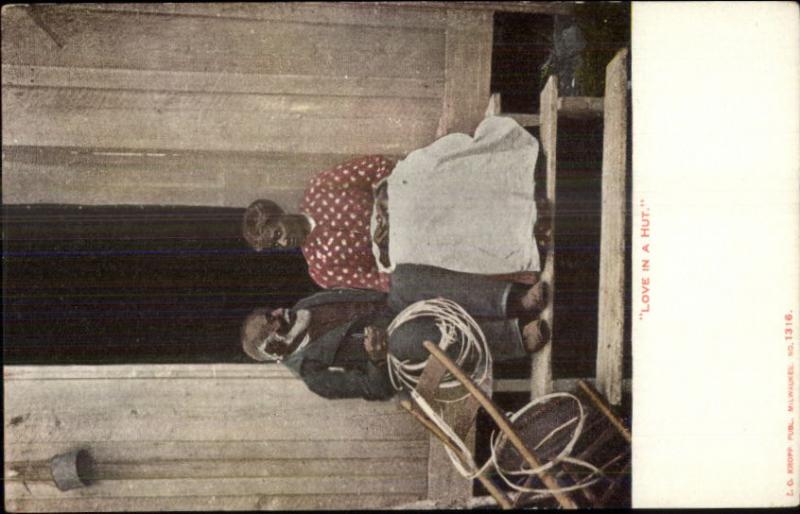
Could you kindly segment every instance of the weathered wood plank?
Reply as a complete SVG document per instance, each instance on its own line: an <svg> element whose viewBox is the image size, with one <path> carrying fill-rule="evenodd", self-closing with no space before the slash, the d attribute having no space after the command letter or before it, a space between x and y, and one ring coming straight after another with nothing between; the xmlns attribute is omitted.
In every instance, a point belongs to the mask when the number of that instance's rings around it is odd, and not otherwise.
<svg viewBox="0 0 800 514"><path fill-rule="evenodd" d="M550 326L553 340L538 352L532 355L531 392L533 398L552 392L553 385L552 366L552 348L557 335L556 329L553 325L553 307L555 291L554 259L555 255L555 219L551 223L551 238L546 248L545 263L541 275L541 279L550 285L550 301L540 315L540 319L547 321ZM557 77L550 75L540 95L540 139L542 150L541 158L545 158L546 168L546 196L549 203L551 216L555 218L556 207L556 149L558 102Z"/></svg>
<svg viewBox="0 0 800 514"><path fill-rule="evenodd" d="M626 188L627 150L627 113L628 49L620 50L606 68L606 76L602 178L602 199L598 317L598 349L596 371L598 388L612 405L620 405L622 398L623 352L625 253Z"/></svg>
<svg viewBox="0 0 800 514"><path fill-rule="evenodd" d="M603 97L562 97L558 99L558 111L559 115L575 118L599 117L603 115L604 101Z"/></svg>
<svg viewBox="0 0 800 514"><path fill-rule="evenodd" d="M48 366L26 365L11 365L3 367L3 377L5 381L14 380L73 380L137 379L141 380L157 378L161 379L172 378L180 379L197 378L212 378L216 379L231 378L243 379L254 378L262 379L275 378L294 378L292 372L282 364L145 364L107 365L68 365Z"/></svg>
<svg viewBox="0 0 800 514"><path fill-rule="evenodd" d="M493 18L490 12L449 9L447 15L446 43L444 64L445 78L443 108L436 136L454 132L472 133L484 115L486 103L490 94L491 57L493 32Z"/></svg>
<svg viewBox="0 0 800 514"><path fill-rule="evenodd" d="M8 204L24 204L47 203L89 205L172 205L243 206L247 203L230 203L227 199L229 192L225 189L222 176L209 175L195 170L183 176L179 174L165 174L152 183L130 181L131 175L116 176L95 170L83 170L72 168L67 164L54 166L40 166L30 163L3 161L4 172L2 178L4 202ZM286 209L297 205L303 193L297 189L272 191L271 198ZM169 182L189 181L199 175L204 179L187 185ZM246 195L232 201L247 202ZM263 189L264 195L271 190ZM143 179L151 174L145 173Z"/></svg>
<svg viewBox="0 0 800 514"><path fill-rule="evenodd" d="M393 402L368 402L356 399L333 402L312 394L300 380L280 373L273 373L270 378L163 378L133 379L129 378L44 380L10 380L6 376L4 395L4 419L8 441L16 443L42 441L196 441L286 439L322 439L327 440L370 439L387 440L423 437L424 431ZM68 369L54 369L53 374L63 376ZM214 366L209 366L210 374L215 375ZM116 374L126 373L115 366ZM149 375L159 375L158 370L152 370Z"/></svg>
<svg viewBox="0 0 800 514"><path fill-rule="evenodd" d="M272 409L291 407L293 413L312 412L322 410L332 415L345 409L352 415L389 415L404 413L395 402L369 402L362 400L346 400L341 403L328 400L310 392L300 379L292 377L272 377L267 379L251 378L244 379L234 378L189 378L154 378L146 380L114 379L102 380L74 380L14 381L13 388L4 392L7 411L22 410L29 412L66 411L78 408L83 412L98 413L123 406L128 410L137 409L141 415L152 412L176 410L187 413L199 413L221 408L231 414L241 410L246 412L254 406L253 394L261 396L257 404L267 412ZM303 400L300 405L292 405L296 400Z"/></svg>
<svg viewBox="0 0 800 514"><path fill-rule="evenodd" d="M402 154L430 143L435 135L437 119L331 117L323 120L303 117L286 112L267 115L259 112L238 112L234 114L218 110L160 112L156 110L118 109L62 110L43 105L25 108L11 101L4 105L2 134L5 145L40 146L98 147L113 148L123 146L133 149L170 149L188 151L223 151L348 154L383 153Z"/></svg>
<svg viewBox="0 0 800 514"><path fill-rule="evenodd" d="M68 512L171 511L288 510L327 510L374 509L385 508L419 499L420 494L383 494L362 494L316 495L306 494L280 495L258 494L239 496L175 496L160 498L134 497L116 498L68 498L46 499L6 498L6 510L13 512Z"/></svg>
<svg viewBox="0 0 800 514"><path fill-rule="evenodd" d="M274 74L406 78L441 77L444 63L444 38L441 30L363 26L359 25L309 25L292 22L186 16L149 16L132 13L87 11L55 6L39 7L39 16L65 43L58 50L39 29L32 32L23 5L4 10L2 48L4 64L156 70L198 71Z"/></svg>
<svg viewBox="0 0 800 514"><path fill-rule="evenodd" d="M289 414L282 412L256 413L248 416L246 411L230 412L220 407L217 412L197 413L180 411L164 413L115 410L104 413L73 411L30 412L16 409L23 416L24 422L13 426L6 425L6 436L16 441L90 441L94 440L191 441L217 441L228 440L257 441L263 439L295 440L304 439L329 440L370 439L379 440L406 440L421 436L421 427L406 423L410 421L405 413L378 415L349 415L345 412L329 415L311 412Z"/></svg>
<svg viewBox="0 0 800 514"><path fill-rule="evenodd" d="M13 498L121 498L133 496L146 497L232 495L282 495L302 492L309 495L320 494L400 494L421 495L426 489L426 480L422 477L362 477L352 480L343 480L338 477L317 477L310 479L303 477L273 477L265 478L246 478L172 479L155 479L99 481L90 487L62 492L52 482L34 481L24 483L16 480L6 480L6 495Z"/></svg>
<svg viewBox="0 0 800 514"><path fill-rule="evenodd" d="M239 151L301 153L333 153L356 154L379 153L402 154L431 143L435 134L436 120L412 120L360 119L344 118L321 120L301 118L285 115L267 117L257 113L237 113L235 117L222 112L208 111L195 113L177 112L166 115L155 112L100 110L88 112L60 112L44 108L24 112L9 108L3 111L3 139L6 144L32 146L111 147L126 146L133 149L172 149L186 151Z"/></svg>
<svg viewBox="0 0 800 514"><path fill-rule="evenodd" d="M427 459L413 459L403 458L381 459L362 458L358 459L303 459L295 458L279 460L243 459L238 460L216 458L207 460L191 459L146 461L139 459L132 461L96 461L85 476L86 480L114 480L208 478L299 477L311 478L336 476L344 480L357 480L363 477L382 477L425 476L427 469ZM34 462L7 462L5 468L5 480L46 481L53 480L49 460Z"/></svg>
<svg viewBox="0 0 800 514"><path fill-rule="evenodd" d="M521 126L526 127L532 127L539 126L540 120L540 116L536 114L516 113L502 113L501 116L509 117L513 119L518 122Z"/></svg>
<svg viewBox="0 0 800 514"><path fill-rule="evenodd" d="M210 3L206 4L186 3L154 4L133 3L107 4L75 4L72 8L105 11L118 11L135 13L183 16L197 16L254 20L291 22L315 25L324 24L332 24L439 29L444 27L446 19L444 9L435 10L406 7L399 9L393 6L382 6L375 3L363 3L352 5L344 3L302 2L273 3Z"/></svg>
<svg viewBox="0 0 800 514"><path fill-rule="evenodd" d="M217 459L221 461L251 459L266 460L313 459L358 459L362 458L385 459L401 459L426 460L428 452L428 437L414 439L390 441L372 440L304 440L210 441L179 442L167 441L65 441L19 442L6 439L5 449L5 462L42 461L78 447L87 447L95 460L101 462L146 461L190 459L200 460Z"/></svg>
<svg viewBox="0 0 800 514"><path fill-rule="evenodd" d="M428 456L427 474L428 478L427 489L427 499L446 502L456 502L472 497L473 481L466 479L456 470L441 441L434 436L430 434L430 450ZM464 439L464 443L470 451L475 452L475 433L473 429ZM445 421L452 426L454 418L452 406L448 406L443 414Z"/></svg>
<svg viewBox="0 0 800 514"><path fill-rule="evenodd" d="M159 151L127 151L123 149L94 149L18 146L3 147L3 166L5 171L11 174L41 175L42 180L61 178L64 184L83 179L87 185L96 180L107 186L131 186L142 185L210 189L224 186L224 157L218 154ZM226 153L232 166L238 164L237 154ZM256 168L257 163L245 160L244 164L250 164L250 168ZM262 164L268 162L269 157L265 154L261 159Z"/></svg>
<svg viewBox="0 0 800 514"><path fill-rule="evenodd" d="M172 91L188 93L268 94L277 95L331 95L338 96L413 98L442 98L443 79L426 78L418 79L345 76L295 75L272 75L260 73L232 73L185 71L174 71L44 66L2 64L2 85L8 86L62 87L146 91Z"/></svg>
<svg viewBox="0 0 800 514"><path fill-rule="evenodd" d="M79 203L84 205L113 203L191 205L218 205L242 207L259 198L268 198L276 202L288 212L296 212L303 193L310 178L321 171L353 158L357 154L305 154L234 152L192 152L164 150L98 149L44 147L3 147L3 179L4 199L5 203Z"/></svg>
<svg viewBox="0 0 800 514"><path fill-rule="evenodd" d="M88 116L94 110L149 111L159 114L182 112L198 113L208 111L220 112L232 117L249 112L260 113L268 119L272 117L314 118L322 122L329 119L347 118L358 119L381 118L389 121L409 119L437 119L441 106L437 99L355 97L307 95L246 94L158 92L60 87L33 88L25 86L5 86L2 91L3 104L16 115L44 109L51 112L81 111Z"/></svg>

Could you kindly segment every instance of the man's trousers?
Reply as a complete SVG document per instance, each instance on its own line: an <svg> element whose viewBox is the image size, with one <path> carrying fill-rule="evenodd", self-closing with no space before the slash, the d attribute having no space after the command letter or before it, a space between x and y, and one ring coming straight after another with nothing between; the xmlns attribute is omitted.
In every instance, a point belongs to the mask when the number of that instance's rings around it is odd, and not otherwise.
<svg viewBox="0 0 800 514"><path fill-rule="evenodd" d="M484 334L494 360L498 361L514 359L527 356L517 318L509 318L507 310L508 297L514 284L491 279L478 275L452 271L424 265L399 264L392 274L388 303L392 310L398 313L417 301L442 297L455 302L474 318ZM388 351L402 361L420 362L426 360L429 354L422 346L423 341L427 340L438 343L442 335L433 318L425 317L402 323L389 338ZM451 347L450 352L457 350Z"/></svg>

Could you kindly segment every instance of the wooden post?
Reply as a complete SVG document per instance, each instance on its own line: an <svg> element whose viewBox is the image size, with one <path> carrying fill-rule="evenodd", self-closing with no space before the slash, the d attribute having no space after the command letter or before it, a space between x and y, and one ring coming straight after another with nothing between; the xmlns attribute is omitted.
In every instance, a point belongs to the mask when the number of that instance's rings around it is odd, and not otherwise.
<svg viewBox="0 0 800 514"><path fill-rule="evenodd" d="M547 199L550 205L550 215L554 218L551 222L551 235L545 251L546 255L540 279L550 284L550 300L539 316L551 326L551 342L532 356L531 396L535 398L551 392L553 387L552 368L552 347L555 336L555 330L553 326L553 302L555 293L554 270L554 246L556 194L556 145L558 101L557 76L550 76L540 95L540 139L542 150L542 154L540 158L544 158L546 163L546 179Z"/></svg>
<svg viewBox="0 0 800 514"><path fill-rule="evenodd" d="M602 199L598 320L598 334L596 375L598 388L612 405L620 405L622 397L624 305L626 192L627 116L628 49L621 49L607 67L605 91L602 178Z"/></svg>

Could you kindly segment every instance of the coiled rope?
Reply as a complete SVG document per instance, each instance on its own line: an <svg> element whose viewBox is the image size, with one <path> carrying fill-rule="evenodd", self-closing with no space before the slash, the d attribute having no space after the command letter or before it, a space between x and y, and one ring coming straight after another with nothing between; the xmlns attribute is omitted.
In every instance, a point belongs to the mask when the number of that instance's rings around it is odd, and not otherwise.
<svg viewBox="0 0 800 514"><path fill-rule="evenodd" d="M433 318L441 336L438 346L445 352L453 345L457 345L459 352L454 362L461 367L466 363L475 363L470 376L475 383L480 385L489 380L492 367L492 358L483 333L475 320L458 303L442 298L419 301L409 306L396 316L387 329L389 337L403 324L419 318ZM394 388L399 391L403 389L414 390L418 384L419 378L425 366L425 361L417 363L401 361L389 353L387 359L390 380ZM462 386L450 373L445 373L439 387L446 390ZM453 400L436 399L444 403L459 401L467 397L469 393Z"/></svg>

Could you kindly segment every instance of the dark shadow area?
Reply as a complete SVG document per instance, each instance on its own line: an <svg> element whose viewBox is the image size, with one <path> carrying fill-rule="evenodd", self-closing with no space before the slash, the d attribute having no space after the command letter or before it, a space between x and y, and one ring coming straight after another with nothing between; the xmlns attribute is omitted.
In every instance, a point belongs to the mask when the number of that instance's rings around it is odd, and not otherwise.
<svg viewBox="0 0 800 514"><path fill-rule="evenodd" d="M309 277L305 261L299 251L259 254L249 249L239 233L243 209L210 207L11 205L3 206L3 309L4 360L6 364L77 364L247 362L239 344L239 324L253 307L268 305L290 305L317 289Z"/></svg>
<svg viewBox="0 0 800 514"><path fill-rule="evenodd" d="M494 19L491 83L491 92L501 94L503 112L528 113L539 113L539 83L543 65L551 53L554 17L548 15L502 12L495 12Z"/></svg>
<svg viewBox="0 0 800 514"><path fill-rule="evenodd" d="M559 120L558 130L555 235L555 285L553 331L553 364L555 377L593 376L595 371L598 321L598 301L601 211L601 178L603 123L601 118L590 120L572 120L561 116Z"/></svg>

